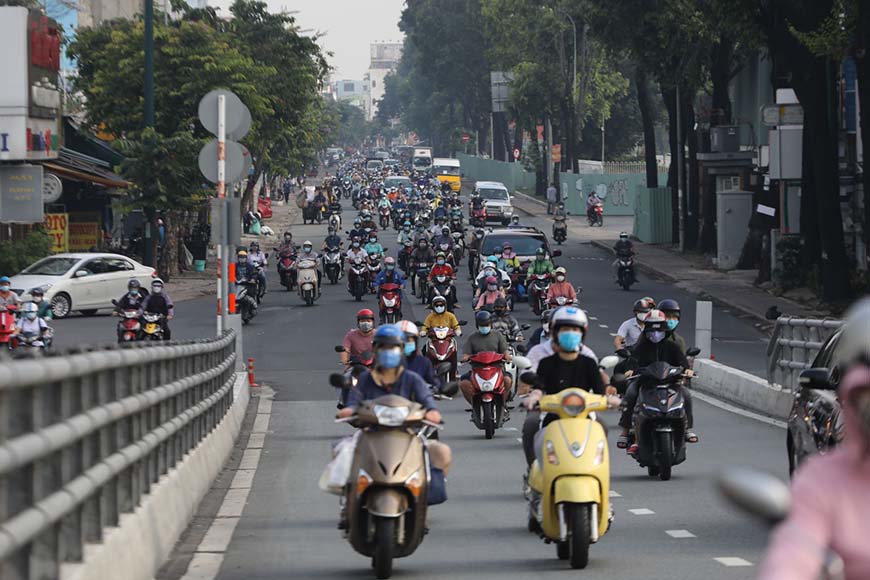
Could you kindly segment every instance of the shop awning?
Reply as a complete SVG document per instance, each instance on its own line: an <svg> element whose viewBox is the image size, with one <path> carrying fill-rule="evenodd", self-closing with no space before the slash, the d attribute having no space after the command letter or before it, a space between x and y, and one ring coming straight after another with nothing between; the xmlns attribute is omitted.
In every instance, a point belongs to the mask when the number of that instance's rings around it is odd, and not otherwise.
<svg viewBox="0 0 870 580"><path fill-rule="evenodd" d="M129 183L106 167L104 162L70 150L62 147L58 158L41 163L45 168L63 178L78 181L114 188L126 188Z"/></svg>

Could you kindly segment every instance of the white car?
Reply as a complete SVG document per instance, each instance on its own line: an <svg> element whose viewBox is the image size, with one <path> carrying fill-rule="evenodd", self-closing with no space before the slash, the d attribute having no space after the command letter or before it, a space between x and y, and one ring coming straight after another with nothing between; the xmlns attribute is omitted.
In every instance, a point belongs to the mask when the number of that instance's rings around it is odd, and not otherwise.
<svg viewBox="0 0 870 580"><path fill-rule="evenodd" d="M10 280L12 288L24 302L30 300L30 291L37 288L42 289L45 299L50 302L54 318L63 318L74 310L91 316L102 308L113 308L112 300L120 297L126 292L129 279L138 278L144 288L148 288L151 278L156 277L155 269L141 264L123 255L106 253L63 253L44 258L29 266Z"/></svg>
<svg viewBox="0 0 870 580"><path fill-rule="evenodd" d="M502 182L486 181L479 181L475 183L473 195L479 195L483 201L486 209L486 221L499 221L505 226L509 224L514 211L511 202L512 198L506 186Z"/></svg>

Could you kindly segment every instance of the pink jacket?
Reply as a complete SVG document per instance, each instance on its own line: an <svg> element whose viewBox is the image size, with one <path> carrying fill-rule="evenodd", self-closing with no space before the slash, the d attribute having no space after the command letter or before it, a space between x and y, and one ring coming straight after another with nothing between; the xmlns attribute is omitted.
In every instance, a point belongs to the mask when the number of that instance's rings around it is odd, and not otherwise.
<svg viewBox="0 0 870 580"><path fill-rule="evenodd" d="M846 374L838 389L843 409L846 437L841 446L829 454L813 456L799 469L792 483L792 505L789 517L773 532L767 556L758 577L763 580L817 580L828 548L844 559L846 580L867 580L870 576L870 451L862 441L858 431L858 417L849 400L852 393L859 389L870 388L870 368L858 365Z"/></svg>
<svg viewBox="0 0 870 580"><path fill-rule="evenodd" d="M499 290L495 291L486 291L480 294L474 309L480 309L486 306L494 304L497 299L505 295Z"/></svg>

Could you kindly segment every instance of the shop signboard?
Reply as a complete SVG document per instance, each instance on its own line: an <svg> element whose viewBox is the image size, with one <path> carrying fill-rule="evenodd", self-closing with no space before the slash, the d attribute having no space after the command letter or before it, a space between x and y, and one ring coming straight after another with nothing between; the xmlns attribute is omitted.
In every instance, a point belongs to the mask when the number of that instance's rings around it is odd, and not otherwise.
<svg viewBox="0 0 870 580"><path fill-rule="evenodd" d="M43 167L39 165L17 164L0 166L0 223L22 223L27 224L43 222Z"/></svg>
<svg viewBox="0 0 870 580"><path fill-rule="evenodd" d="M92 248L97 247L100 240L100 224L97 222L70 222L68 228L69 232L68 241L69 252L83 252L90 251Z"/></svg>
<svg viewBox="0 0 870 580"><path fill-rule="evenodd" d="M52 253L62 253L68 251L68 227L69 219L67 213L51 213L45 214L44 225L46 231L49 236L52 245L51 250Z"/></svg>

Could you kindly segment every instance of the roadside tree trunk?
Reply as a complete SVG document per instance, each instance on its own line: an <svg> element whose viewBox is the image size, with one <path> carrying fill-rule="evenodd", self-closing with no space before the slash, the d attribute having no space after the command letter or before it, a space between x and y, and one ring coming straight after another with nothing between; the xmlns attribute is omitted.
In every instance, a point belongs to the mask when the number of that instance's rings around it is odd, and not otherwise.
<svg viewBox="0 0 870 580"><path fill-rule="evenodd" d="M654 112L652 104L648 76L640 65L635 69L635 80L637 88L637 99L642 121L644 138L644 153L646 173L646 185L649 189L658 187L658 167L656 155L655 124Z"/></svg>

